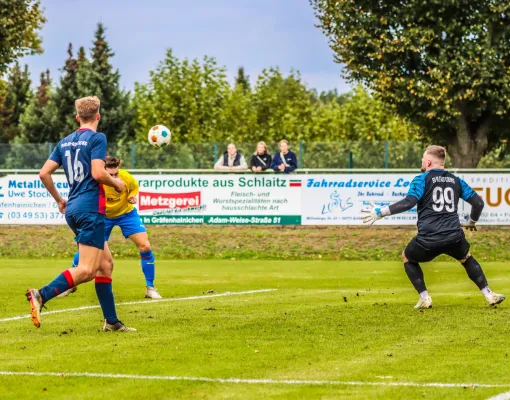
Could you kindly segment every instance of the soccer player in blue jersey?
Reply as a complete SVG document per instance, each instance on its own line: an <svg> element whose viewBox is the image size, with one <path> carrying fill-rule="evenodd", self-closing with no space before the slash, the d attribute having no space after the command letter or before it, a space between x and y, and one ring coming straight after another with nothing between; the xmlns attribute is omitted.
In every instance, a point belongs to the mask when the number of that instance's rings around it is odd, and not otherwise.
<svg viewBox="0 0 510 400"><path fill-rule="evenodd" d="M105 242L108 242L112 231L115 226L119 226L125 238L129 238L136 246L140 253L142 271L145 276L146 287L145 294L145 298L158 299L163 299L154 287L155 271L155 258L149 241L147 232L134 205L137 201L137 197L139 190L139 186L137 181L130 173L125 170L120 168L122 160L112 157L107 157L106 166L106 170L113 178L122 180L126 186L126 190L120 193L116 192L114 188L105 187L106 202L105 221ZM79 265L79 254L76 253L73 260L72 267ZM64 297L76 291L76 288L72 288L58 296Z"/></svg>
<svg viewBox="0 0 510 400"><path fill-rule="evenodd" d="M34 289L27 290L26 295L31 307L31 320L38 329L41 323L41 308L53 298L71 288L94 279L96 291L104 316L104 331L136 331L136 329L125 326L117 317L112 288L112 280L113 260L105 239L105 199L103 185L111 186L121 193L125 188L125 184L121 181L112 178L105 169L107 141L105 134L96 131L101 117L99 112L100 102L96 96L78 99L75 104L77 113L76 118L80 125L79 129L60 141L53 152L40 171L41 180L58 205L60 212L65 213L66 220L75 235L75 240L78 244L80 259L78 267L66 270L47 285L38 290ZM56 189L51 176L62 164L70 187L68 201L64 200Z"/></svg>
<svg viewBox="0 0 510 400"><path fill-rule="evenodd" d="M377 220L389 215L405 212L417 206L418 218L418 235L412 239L402 254L405 270L409 279L421 297L414 309L424 309L432 307L432 299L429 295L425 284L423 272L420 266L420 262L428 262L442 254L448 255L459 261L464 267L469 277L478 287L482 292L490 305L495 305L501 303L505 297L490 290L484 273L480 265L469 252L470 246L464 235L463 227L468 230L476 231L476 224L483 210L484 202L476 192L463 180L445 170L446 150L440 146L429 146L424 153L422 160L422 174L414 178L407 196L402 200L387 207L382 208L374 207L372 203L370 209L361 210L367 215L361 217L364 223L371 225ZM472 205L469 221L465 224L461 225L458 214L458 204L460 198Z"/></svg>

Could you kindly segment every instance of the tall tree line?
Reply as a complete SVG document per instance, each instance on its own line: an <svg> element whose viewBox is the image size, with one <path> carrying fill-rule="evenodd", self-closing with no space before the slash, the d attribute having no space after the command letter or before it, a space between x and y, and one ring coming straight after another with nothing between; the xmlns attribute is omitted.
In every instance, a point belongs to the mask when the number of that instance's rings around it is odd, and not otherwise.
<svg viewBox="0 0 510 400"><path fill-rule="evenodd" d="M274 142L282 138L297 141L396 140L408 140L416 137L418 131L414 126L397 117L382 103L376 100L361 86L346 94L339 94L335 90L319 93L306 86L297 70L284 75L277 67L263 70L252 84L243 67L238 69L234 82L230 82L225 68L218 65L214 58L206 57L202 60L179 59L168 49L165 58L152 73L148 84L136 84L133 96L119 87L120 71L112 69L111 58L115 55L106 39L104 26L99 23L89 56L82 46L76 51L69 43L61 75L56 84L47 70L40 75L38 87L32 92L28 68L15 63L6 80L0 86L0 142L33 143L54 143L77 128L73 101L81 96L96 95L101 99L101 129L108 137L110 143L145 142L147 132L154 124L165 124L172 130L174 141L182 143L204 143L234 141L251 142L261 140Z"/></svg>
<svg viewBox="0 0 510 400"><path fill-rule="evenodd" d="M32 84L27 66L21 68L17 61L9 71L5 80L0 80L0 143L33 143L56 142L77 128L74 107L75 99L90 95L97 95L101 100L102 131L106 134L111 142L121 142L133 138L133 113L128 92L124 91L120 86L120 73L112 67L111 59L115 55L106 39L105 28L102 24L98 24L90 54L81 46L76 53L71 42L68 46L67 55L58 84L55 84L48 70L41 74L39 83L33 91L31 87Z"/></svg>
<svg viewBox="0 0 510 400"><path fill-rule="evenodd" d="M318 93L306 85L297 70L284 75L278 68L264 69L252 85L243 68L239 69L232 86L228 80L225 68L219 66L213 58L205 57L201 60L178 59L169 49L165 58L152 73L148 84L136 84L132 103L135 111L135 127L137 141L144 142L151 126L159 123L167 125L172 130L174 142L184 143L241 142L255 142L261 140L275 142L283 138L293 141L307 141L324 142L358 140L376 141L381 140L404 140L417 139L418 129L400 118L381 102L376 100L360 85L350 93L341 95L334 91Z"/></svg>

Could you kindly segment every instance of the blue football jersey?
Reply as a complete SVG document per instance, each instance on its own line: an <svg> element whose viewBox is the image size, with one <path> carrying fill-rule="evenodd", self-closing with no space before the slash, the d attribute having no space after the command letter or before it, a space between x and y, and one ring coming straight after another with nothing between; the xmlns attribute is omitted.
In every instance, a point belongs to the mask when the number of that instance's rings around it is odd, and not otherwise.
<svg viewBox="0 0 510 400"><path fill-rule="evenodd" d="M92 177L92 160L97 159L106 161L107 149L107 142L106 137L103 133L95 132L89 129L79 129L62 140L57 145L49 159L63 166L69 185L70 190L66 210L66 215L72 215L77 213L92 212L105 214L105 199L104 190L101 184Z"/></svg>
<svg viewBox="0 0 510 400"><path fill-rule="evenodd" d="M458 213L458 203L460 199L469 200L475 193L471 187L462 179L444 170L438 169L433 169L414 178L410 186L408 196L414 196L418 201L417 207L418 219L418 236L420 240L429 243L446 242L458 240L463 234Z"/></svg>

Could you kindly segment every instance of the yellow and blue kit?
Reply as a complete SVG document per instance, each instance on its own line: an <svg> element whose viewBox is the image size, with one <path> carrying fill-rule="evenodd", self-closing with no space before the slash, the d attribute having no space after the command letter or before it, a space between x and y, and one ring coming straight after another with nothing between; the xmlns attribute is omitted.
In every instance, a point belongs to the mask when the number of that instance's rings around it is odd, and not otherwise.
<svg viewBox="0 0 510 400"><path fill-rule="evenodd" d="M137 196L139 190L139 186L137 181L130 173L123 169L119 169L118 176L125 184L127 188L119 194L114 188L105 186L106 207L105 230L105 241L108 241L112 230L115 226L119 226L125 239L136 233L147 232L141 221L136 209L133 204L129 203L128 198Z"/></svg>

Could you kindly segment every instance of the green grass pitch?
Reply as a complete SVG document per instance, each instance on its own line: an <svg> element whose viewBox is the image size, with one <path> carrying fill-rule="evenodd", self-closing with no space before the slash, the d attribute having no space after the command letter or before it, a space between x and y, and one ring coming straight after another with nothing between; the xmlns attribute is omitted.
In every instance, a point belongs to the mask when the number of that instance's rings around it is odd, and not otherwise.
<svg viewBox="0 0 510 400"><path fill-rule="evenodd" d="M26 398L49 399L93 399L108 398L131 399L232 399L245 398L300 399L367 398L485 399L510 389L510 302L491 309L459 264L452 262L424 264L425 277L435 308L421 312L412 309L418 299L399 262L271 261L157 261L157 286L164 297L177 299L230 292L230 296L158 302L144 301L144 282L138 261L116 261L113 283L117 303L137 302L141 304L119 305L117 311L122 321L137 328L138 332L131 334L102 333L102 313L96 308L44 315L41 329L36 329L28 319L0 321L0 372L57 372L63 376L0 375L0 399ZM69 265L70 260L12 260L3 258L0 262L0 320L28 314L28 304L23 294L28 287L40 287ZM97 305L93 284L89 282L68 298L57 298L48 303L48 311ZM510 296L510 280L507 263L485 262L483 266L492 289ZM462 387L398 386L410 382L419 384L440 383L473 383L491 385L495 387ZM146 379L142 376L214 378L210 381L161 380ZM69 376L74 373L137 375L130 378ZM217 378L254 379L249 383L219 382ZM270 292L243 294L235 293L262 289L278 289ZM258 381L265 379L290 381L286 383ZM358 382L351 386L340 382Z"/></svg>

